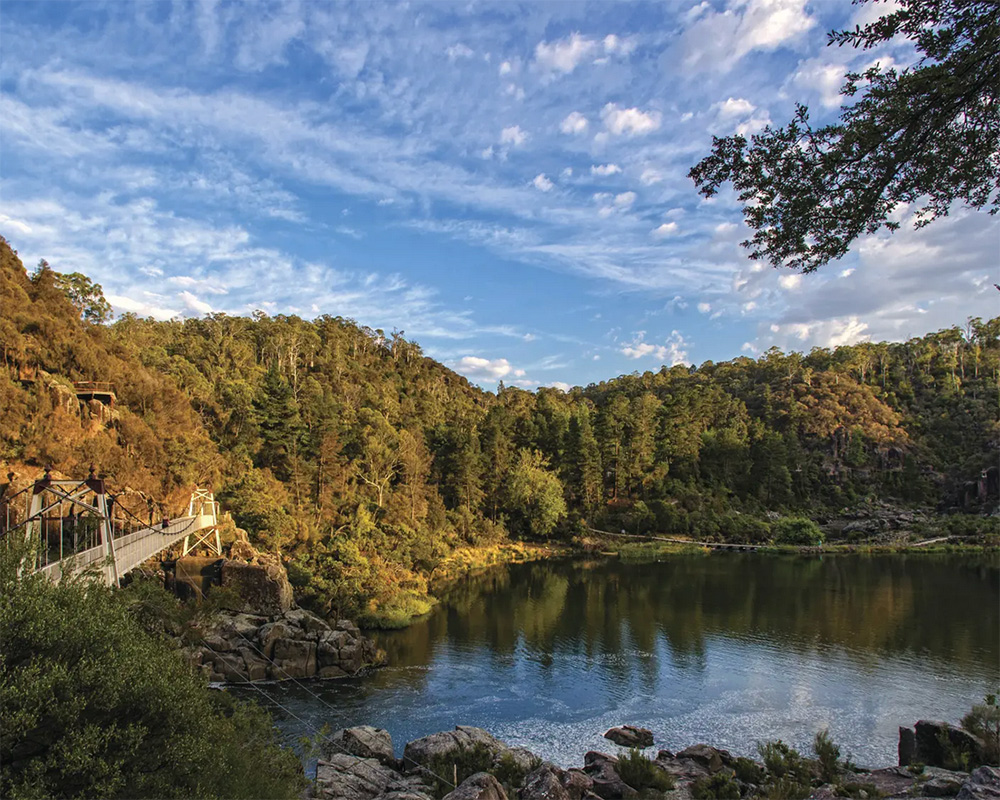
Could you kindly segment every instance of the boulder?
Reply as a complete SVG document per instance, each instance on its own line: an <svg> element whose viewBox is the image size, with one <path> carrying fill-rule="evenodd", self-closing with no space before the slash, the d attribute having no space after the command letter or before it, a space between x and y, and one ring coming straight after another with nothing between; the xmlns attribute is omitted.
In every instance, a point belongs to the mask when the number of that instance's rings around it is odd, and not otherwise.
<svg viewBox="0 0 1000 800"><path fill-rule="evenodd" d="M359 726L336 731L324 744L324 753L346 752L352 755L364 758L373 758L384 765L395 767L396 761L391 736L388 731L370 726Z"/></svg>
<svg viewBox="0 0 1000 800"><path fill-rule="evenodd" d="M373 800L384 792L396 781L400 778L399 774L374 759L364 759L349 755L337 753L317 762L316 773L315 797L321 800Z"/></svg>
<svg viewBox="0 0 1000 800"><path fill-rule="evenodd" d="M593 780L583 770L572 768L564 772L561 779L564 787L572 800L579 800L589 793L593 793Z"/></svg>
<svg viewBox="0 0 1000 800"><path fill-rule="evenodd" d="M261 626L257 632L257 639L260 644L260 647L266 658L273 658L275 642L279 639L290 639L295 636L295 632L291 625L281 619Z"/></svg>
<svg viewBox="0 0 1000 800"><path fill-rule="evenodd" d="M676 760L691 760L705 767L713 773L718 771L733 761L731 754L727 751L702 743L687 748L676 755Z"/></svg>
<svg viewBox="0 0 1000 800"><path fill-rule="evenodd" d="M605 738L623 747L632 748L645 748L650 747L654 744L653 734L650 730L630 725L624 725L609 729L604 735Z"/></svg>
<svg viewBox="0 0 1000 800"><path fill-rule="evenodd" d="M325 679L341 679L351 676L337 665L330 665L328 666L321 666L317 671L317 677Z"/></svg>
<svg viewBox="0 0 1000 800"><path fill-rule="evenodd" d="M237 613L223 621L219 627L219 631L225 638L238 641L242 638L252 640L256 637L258 629L268 622L268 618L263 616L241 613Z"/></svg>
<svg viewBox="0 0 1000 800"><path fill-rule="evenodd" d="M339 652L339 666L346 671L352 674L357 673L363 667L363 660L361 648L358 644L352 643L341 648Z"/></svg>
<svg viewBox="0 0 1000 800"><path fill-rule="evenodd" d="M388 786L384 792L376 800L434 800L431 790L417 776L401 776Z"/></svg>
<svg viewBox="0 0 1000 800"><path fill-rule="evenodd" d="M953 797L957 795L963 784L963 780L959 777L951 775L939 775L931 778L920 785L920 795L924 797Z"/></svg>
<svg viewBox="0 0 1000 800"><path fill-rule="evenodd" d="M455 789L446 795L443 800L508 800L503 787L495 777L485 772L478 772L466 779Z"/></svg>
<svg viewBox="0 0 1000 800"><path fill-rule="evenodd" d="M900 726L897 752L898 754L898 765L905 766L913 764L916 747L915 731L911 728Z"/></svg>
<svg viewBox="0 0 1000 800"><path fill-rule="evenodd" d="M223 636L218 632L206 636L202 641L205 647L214 652L218 653L231 652L236 649L235 643L230 639Z"/></svg>
<svg viewBox="0 0 1000 800"><path fill-rule="evenodd" d="M320 617L304 609L298 608L287 610L282 617L288 622L299 627L308 633L325 633L331 630L330 625Z"/></svg>
<svg viewBox="0 0 1000 800"><path fill-rule="evenodd" d="M950 768L956 765L945 762L949 759L943 742L948 742L952 751L957 754L967 753L974 764L984 762L985 745L982 740L963 729L945 722L922 720L915 724L915 745L914 760L927 765Z"/></svg>
<svg viewBox="0 0 1000 800"><path fill-rule="evenodd" d="M275 558L257 554L257 560L264 563L250 564L227 559L222 566L222 586L234 590L240 597L242 611L269 615L283 614L292 607L293 593L284 568Z"/></svg>
<svg viewBox="0 0 1000 800"><path fill-rule="evenodd" d="M565 774L562 770L549 764L543 764L526 776L523 787L519 793L520 800L574 800L563 783ZM577 798L582 797L582 792Z"/></svg>
<svg viewBox="0 0 1000 800"><path fill-rule="evenodd" d="M990 766L980 766L971 773L955 797L961 800L997 800L1000 796L1000 769Z"/></svg>
<svg viewBox="0 0 1000 800"><path fill-rule="evenodd" d="M481 728L465 726L457 726L454 731L439 732L407 743L404 749L404 768L419 766L428 767L437 758L449 758L479 745L485 748L493 757L508 749L506 745Z"/></svg>
<svg viewBox="0 0 1000 800"><path fill-rule="evenodd" d="M268 663L259 657L257 653L249 648L241 647L238 652L244 663L245 667L245 680L254 681L265 680L267 677Z"/></svg>
<svg viewBox="0 0 1000 800"><path fill-rule="evenodd" d="M591 791L605 800L627 800L638 796L638 792L622 780L616 770L618 759L610 755L590 750L585 756L585 765L584 770L593 782Z"/></svg>
<svg viewBox="0 0 1000 800"><path fill-rule="evenodd" d="M221 676L221 681L233 683L244 683L248 681L246 666L241 656L235 653L216 653L212 658L212 665L213 672Z"/></svg>
<svg viewBox="0 0 1000 800"><path fill-rule="evenodd" d="M273 660L276 664L271 669L271 677L277 679L310 677L316 674L316 646L315 642L281 638L275 641L274 645Z"/></svg>
<svg viewBox="0 0 1000 800"><path fill-rule="evenodd" d="M507 747L494 755L493 766L498 767L503 759L508 759L512 761L520 771L526 774L538 767L541 762L540 758L524 747L514 746L516 747Z"/></svg>

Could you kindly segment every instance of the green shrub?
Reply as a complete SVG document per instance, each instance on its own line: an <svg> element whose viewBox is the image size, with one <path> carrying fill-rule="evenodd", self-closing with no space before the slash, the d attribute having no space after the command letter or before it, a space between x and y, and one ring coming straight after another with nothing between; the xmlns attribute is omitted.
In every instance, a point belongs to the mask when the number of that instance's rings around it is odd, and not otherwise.
<svg viewBox="0 0 1000 800"><path fill-rule="evenodd" d="M66 579L56 586L40 575L17 575L17 558L0 554L0 733L0 796L13 799L46 797L159 798L298 798L306 781L295 753L280 747L270 717L254 704L238 702L225 692L209 691L203 678L186 665L175 647L143 628L173 609L153 590L136 594L110 589L82 577Z"/></svg>
<svg viewBox="0 0 1000 800"><path fill-rule="evenodd" d="M961 724L964 729L983 740L986 747L986 763L992 765L1000 764L1000 705L998 705L996 693L985 696L984 704L977 704L973 706L970 712L963 717Z"/></svg>
<svg viewBox="0 0 1000 800"><path fill-rule="evenodd" d="M864 796L872 800L876 800L885 796L877 787L875 784L868 782L863 783L857 782L850 782L848 783L835 785L834 790L838 797L856 798L859 800Z"/></svg>
<svg viewBox="0 0 1000 800"><path fill-rule="evenodd" d="M675 783L672 775L657 765L639 750L633 748L620 756L616 769L618 774L626 784L640 792L646 789L650 789L658 791L668 791L674 788Z"/></svg>
<svg viewBox="0 0 1000 800"><path fill-rule="evenodd" d="M807 797L811 792L811 776L808 763L798 752L781 741L782 740L758 744L758 751L768 774L766 796L772 800L794 800Z"/></svg>
<svg viewBox="0 0 1000 800"><path fill-rule="evenodd" d="M454 755L440 755L432 759L426 768L432 773L430 777L433 782L433 792L436 797L441 798L473 774L490 771L493 765L493 753L487 746L481 743L476 743L473 747L460 750Z"/></svg>
<svg viewBox="0 0 1000 800"><path fill-rule="evenodd" d="M515 797L517 789L522 786L526 775L542 764L542 760L537 757L533 758L527 768L521 766L516 758L510 752L504 752L495 762L489 771L503 785L508 797Z"/></svg>
<svg viewBox="0 0 1000 800"><path fill-rule="evenodd" d="M738 757L734 763L734 771L737 779L745 783L758 785L763 783L766 777L765 772L762 767L752 760L744 757Z"/></svg>
<svg viewBox="0 0 1000 800"><path fill-rule="evenodd" d="M772 534L776 542L784 544L803 545L819 545L824 541L824 534L815 522L806 518L796 518L791 517L780 519L772 524Z"/></svg>
<svg viewBox="0 0 1000 800"><path fill-rule="evenodd" d="M830 737L828 729L824 729L816 734L813 747L815 753L820 763L821 774L824 781L830 783L835 782L840 774L840 749Z"/></svg>
<svg viewBox="0 0 1000 800"><path fill-rule="evenodd" d="M694 800L739 800L741 794L739 786L733 778L733 774L727 771L721 771L712 775L696 780L690 787L691 794Z"/></svg>

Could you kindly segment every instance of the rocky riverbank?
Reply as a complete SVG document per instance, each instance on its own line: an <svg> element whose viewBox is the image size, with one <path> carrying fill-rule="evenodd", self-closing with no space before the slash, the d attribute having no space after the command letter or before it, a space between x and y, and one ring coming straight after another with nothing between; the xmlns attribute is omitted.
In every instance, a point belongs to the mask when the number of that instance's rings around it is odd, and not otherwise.
<svg viewBox="0 0 1000 800"><path fill-rule="evenodd" d="M386 655L349 620L340 620L332 625L305 609L294 608L275 614L224 613L218 616L203 634L201 642L185 649L186 656L192 664L204 671L212 683L242 683L261 680L282 680L296 678L342 678L357 674L361 669L384 665Z"/></svg>
<svg viewBox="0 0 1000 800"><path fill-rule="evenodd" d="M986 765L966 772L925 764L911 764L879 769L858 769L825 750L825 758L808 759L778 742L764 746L759 763L702 743L676 753L661 749L652 759L641 754L641 749L652 745L653 732L627 725L604 734L610 741L631 747L614 754L592 751L585 754L582 767L565 769L546 762L522 747L511 747L480 728L461 726L406 743L402 758L397 760L389 732L366 726L338 731L324 742L309 797L315 800L625 800L656 798L695 800L702 798L874 798L953 797L966 800L1000 799L1000 770ZM942 755L933 747L951 735L952 726L924 721L918 723L912 740L901 732L901 755L910 758ZM973 737L962 745L981 746Z"/></svg>

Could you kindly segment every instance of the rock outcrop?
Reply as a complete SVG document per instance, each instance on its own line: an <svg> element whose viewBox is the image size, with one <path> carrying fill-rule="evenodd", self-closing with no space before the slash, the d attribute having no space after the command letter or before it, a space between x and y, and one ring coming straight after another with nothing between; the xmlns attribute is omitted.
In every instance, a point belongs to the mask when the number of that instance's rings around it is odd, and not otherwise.
<svg viewBox="0 0 1000 800"><path fill-rule="evenodd" d="M630 725L624 725L609 729L603 737L622 747L642 749L653 746L654 742L653 734L650 730Z"/></svg>
<svg viewBox="0 0 1000 800"><path fill-rule="evenodd" d="M868 798L956 797L962 800L1000 800L1000 769L984 765L969 773L922 765L866 770L842 762L834 779L825 782L819 763L799 755L771 773L760 763L705 744L696 744L675 754L661 749L655 760L618 757L597 751L586 752L583 769L565 769L541 760L524 748L510 747L481 728L458 726L455 730L432 734L406 744L402 761L394 760L392 742L388 732L369 727L346 729L331 736L331 747L317 765L314 800L427 800L444 795L443 800L636 800L653 795L676 800L690 800L695 797L796 797L826 800L845 797ZM944 724L921 721L917 726L916 741L923 732ZM938 727L938 736L950 736L950 726ZM462 778L457 786L451 785L453 770ZM474 765L493 762L487 770Z"/></svg>
<svg viewBox="0 0 1000 800"><path fill-rule="evenodd" d="M972 764L980 764L986 761L986 745L981 739L959 727L944 722L919 720L913 728L899 727L898 753L900 765L918 764L946 768L952 768L959 765L963 756Z"/></svg>
<svg viewBox="0 0 1000 800"><path fill-rule="evenodd" d="M474 774L465 780L456 788L445 796L444 800L508 800L507 795L503 787L495 777L485 772Z"/></svg>
<svg viewBox="0 0 1000 800"><path fill-rule="evenodd" d="M204 670L212 682L240 683L261 680L281 680L317 677L324 678L341 678L356 674L364 668L383 665L386 655L378 650L373 641L363 636L353 621L341 620L332 625L304 609L291 609L281 614L270 616L239 613L227 616L204 633L201 644L187 650L190 661Z"/></svg>

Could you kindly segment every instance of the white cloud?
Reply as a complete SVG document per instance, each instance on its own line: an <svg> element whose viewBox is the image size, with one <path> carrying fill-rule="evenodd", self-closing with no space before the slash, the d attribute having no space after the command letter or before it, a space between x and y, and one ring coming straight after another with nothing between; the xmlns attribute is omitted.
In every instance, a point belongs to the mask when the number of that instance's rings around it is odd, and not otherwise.
<svg viewBox="0 0 1000 800"><path fill-rule="evenodd" d="M789 290L798 289L802 282L802 275L798 273L781 275L778 280L779 285L784 289Z"/></svg>
<svg viewBox="0 0 1000 800"><path fill-rule="evenodd" d="M789 81L794 85L815 91L820 97L822 104L829 109L839 107L844 99L840 93L840 89L843 84L846 71L845 65L826 61L821 58L814 58L802 62Z"/></svg>
<svg viewBox="0 0 1000 800"><path fill-rule="evenodd" d="M452 365L458 372L475 379L490 379L497 380L512 374L516 376L523 375L524 371L515 369L506 358L501 358L492 360L475 356L464 356Z"/></svg>
<svg viewBox="0 0 1000 800"><path fill-rule="evenodd" d="M546 177L544 173L541 173L532 180L533 185L541 191L546 192L550 191L554 186L553 182Z"/></svg>
<svg viewBox="0 0 1000 800"><path fill-rule="evenodd" d="M657 238L664 238L672 235L676 233L678 229L677 223L672 221L668 223L663 223L652 231L652 235Z"/></svg>
<svg viewBox="0 0 1000 800"><path fill-rule="evenodd" d="M657 111L644 112L637 108L620 108L614 103L609 102L602 109L601 116L607 130L614 135L623 135L634 136L647 134L658 129L661 123L661 114Z"/></svg>
<svg viewBox="0 0 1000 800"><path fill-rule="evenodd" d="M770 51L795 40L815 25L816 21L807 11L807 0L730 0L726 8L718 12L706 7L703 12L696 15L684 34L682 43L685 65L690 69L728 71L744 56L754 50Z"/></svg>
<svg viewBox="0 0 1000 800"><path fill-rule="evenodd" d="M640 182L648 186L658 183L664 180L665 177L662 171L652 168L646 168L640 176Z"/></svg>
<svg viewBox="0 0 1000 800"><path fill-rule="evenodd" d="M575 135L585 133L589 124L587 118L579 112L573 111L564 118L560 125L560 129L562 133Z"/></svg>
<svg viewBox="0 0 1000 800"><path fill-rule="evenodd" d="M203 314L210 314L213 310L211 305L201 300L189 291L182 291L177 295L188 309Z"/></svg>
<svg viewBox="0 0 1000 800"><path fill-rule="evenodd" d="M631 207L634 203L637 197L636 192L628 191L615 195L613 203L618 207L625 209Z"/></svg>
<svg viewBox="0 0 1000 800"><path fill-rule="evenodd" d="M474 55L474 51L463 43L457 43L445 49L449 60L454 61L463 58L470 58Z"/></svg>
<svg viewBox="0 0 1000 800"><path fill-rule="evenodd" d="M711 304L707 302L699 302L697 306L698 311L703 314L707 314L711 312L712 308Z"/></svg>
<svg viewBox="0 0 1000 800"><path fill-rule="evenodd" d="M761 131L771 123L769 113L765 110L760 110L748 119L736 126L736 132L741 135L748 136Z"/></svg>
<svg viewBox="0 0 1000 800"><path fill-rule="evenodd" d="M516 147L519 147L526 143L530 135L521 129L519 125L515 125L504 128L501 132L500 139L501 144L511 144Z"/></svg>
<svg viewBox="0 0 1000 800"><path fill-rule="evenodd" d="M608 176L621 173L621 168L616 164L610 163L603 165L592 165L590 169L591 174L599 176Z"/></svg>
<svg viewBox="0 0 1000 800"><path fill-rule="evenodd" d="M512 66L510 61L505 61L501 63L498 71L500 76L504 76L510 74L513 70Z"/></svg>
<svg viewBox="0 0 1000 800"><path fill-rule="evenodd" d="M734 98L731 96L726 100L715 104L718 117L722 119L745 116L750 114L757 108L754 104L743 98Z"/></svg>
<svg viewBox="0 0 1000 800"><path fill-rule="evenodd" d="M626 357L632 359L651 357L660 362L672 366L689 364L687 349L688 344L678 330L673 330L662 345L655 344L644 341L645 334L641 331L636 334L633 341L623 346L620 351Z"/></svg>
<svg viewBox="0 0 1000 800"><path fill-rule="evenodd" d="M585 37L575 31L570 36L550 43L543 41L538 43L535 49L535 56L536 64L544 70L565 74L571 73L583 61L592 55L598 46L594 40Z"/></svg>
<svg viewBox="0 0 1000 800"><path fill-rule="evenodd" d="M621 38L614 34L610 34L604 37L603 44L605 53L626 56L630 54L635 50L637 45L634 39L630 38Z"/></svg>

